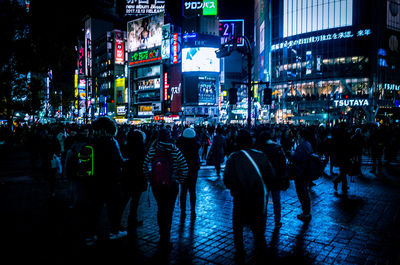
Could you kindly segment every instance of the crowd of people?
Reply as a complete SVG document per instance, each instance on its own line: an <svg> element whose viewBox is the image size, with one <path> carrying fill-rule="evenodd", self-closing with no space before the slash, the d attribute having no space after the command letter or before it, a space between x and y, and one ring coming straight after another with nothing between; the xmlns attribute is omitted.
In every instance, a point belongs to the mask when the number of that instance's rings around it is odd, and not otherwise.
<svg viewBox="0 0 400 265"><path fill-rule="evenodd" d="M348 177L361 176L361 160L363 155L372 158L371 172L381 178L383 167L390 167L398 152L400 130L396 127L370 125L352 126L339 124L332 128L324 126L260 125L249 130L239 125L180 126L174 125L118 125L109 117L101 117L89 125L64 124L40 125L17 129L15 141L20 141L29 148L33 168L40 168L49 184L51 197L56 195L56 181L70 181L71 207L80 211L85 234L85 243L89 246L97 242L96 225L100 217L102 209L106 204L110 226L109 240L134 236L137 227L142 225L143 221L138 219L137 210L142 193L150 188L157 203L157 218L160 236L160 251L167 253L171 249L170 234L174 208L179 192L181 220L185 220L187 211L187 197L189 193L190 221L196 221L196 198L201 195L196 192L198 172L202 163L214 166L218 177L233 196L233 233L237 259L244 259L243 226L249 224L254 234L257 253L262 255L265 244L264 232L266 223L265 200L271 193L274 207L275 226L278 230L281 225L281 210L280 193L288 188L289 179L293 180L302 211L296 218L308 223L312 218L309 190L315 185L309 175L308 160L311 154L318 154L325 166L330 165L324 174L332 176L332 189L337 192L340 183L342 193L348 193L349 187ZM92 148L91 160L93 168L79 174L79 163L85 146ZM122 213L130 201L127 230L121 225ZM333 167L339 167L339 174L334 173ZM222 173L221 166L225 161L227 165Z"/></svg>

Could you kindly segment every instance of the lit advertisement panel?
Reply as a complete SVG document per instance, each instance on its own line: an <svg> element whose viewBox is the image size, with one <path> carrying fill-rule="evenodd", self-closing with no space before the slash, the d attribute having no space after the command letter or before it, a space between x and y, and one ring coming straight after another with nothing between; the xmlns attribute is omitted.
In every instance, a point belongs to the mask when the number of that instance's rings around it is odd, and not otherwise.
<svg viewBox="0 0 400 265"><path fill-rule="evenodd" d="M217 82L216 77L204 76L199 76L198 79L199 80L198 85L199 101L199 105L208 105L212 104L212 105L216 104L216 84Z"/></svg>
<svg viewBox="0 0 400 265"><path fill-rule="evenodd" d="M180 63L182 58L181 47L181 34L179 33L174 33L172 36L171 55L171 64L175 64Z"/></svg>
<svg viewBox="0 0 400 265"><path fill-rule="evenodd" d="M115 39L114 37L115 43L115 64L124 64L124 53L125 55L124 48L124 42L123 33L120 31L115 31Z"/></svg>
<svg viewBox="0 0 400 265"><path fill-rule="evenodd" d="M182 98L182 80L181 69L179 65L175 65L170 67L169 72L170 73L169 78L169 82L171 98L171 112L176 114L180 112L181 112Z"/></svg>
<svg viewBox="0 0 400 265"><path fill-rule="evenodd" d="M352 26L353 14L353 0L321 0L317 1L303 0L291 1L293 0L283 0L283 36L284 38L296 35L312 32L329 29L350 26Z"/></svg>
<svg viewBox="0 0 400 265"><path fill-rule="evenodd" d="M126 15L136 15L151 14L155 13L164 12L165 8L165 0L126 0L125 11Z"/></svg>
<svg viewBox="0 0 400 265"><path fill-rule="evenodd" d="M200 76L189 76L185 77L185 102L188 103L203 105L213 105L217 104L217 77L211 76L202 75Z"/></svg>
<svg viewBox="0 0 400 265"><path fill-rule="evenodd" d="M164 22L164 16L163 12L158 14L134 20L127 23L127 30L128 34L127 45L128 52L135 52L133 51L148 49L157 46L161 46L162 38L162 29Z"/></svg>
<svg viewBox="0 0 400 265"><path fill-rule="evenodd" d="M182 72L220 72L220 60L216 56L215 51L218 49L214 48L197 47L195 48L182 48Z"/></svg>
<svg viewBox="0 0 400 265"><path fill-rule="evenodd" d="M184 16L196 16L201 15L205 16L210 15L217 15L217 0L202 0L204 1L198 0L184 0L183 13Z"/></svg>
<svg viewBox="0 0 400 265"><path fill-rule="evenodd" d="M141 51L136 51L131 53L130 52L128 57L129 65L136 65L151 62L157 61L161 60L161 46L147 50Z"/></svg>
<svg viewBox="0 0 400 265"><path fill-rule="evenodd" d="M244 20L242 19L235 19L231 20L220 20L219 23L219 35L224 38L224 43L228 42L228 41L234 39L232 38L237 37L244 36ZM243 46L245 41L241 38L236 38L237 46Z"/></svg>
<svg viewBox="0 0 400 265"><path fill-rule="evenodd" d="M125 103L125 78L117 78L119 79L115 79L115 85L116 99L116 103Z"/></svg>
<svg viewBox="0 0 400 265"><path fill-rule="evenodd" d="M84 75L84 48L80 47L82 48L79 48L78 53L78 74L80 75Z"/></svg>

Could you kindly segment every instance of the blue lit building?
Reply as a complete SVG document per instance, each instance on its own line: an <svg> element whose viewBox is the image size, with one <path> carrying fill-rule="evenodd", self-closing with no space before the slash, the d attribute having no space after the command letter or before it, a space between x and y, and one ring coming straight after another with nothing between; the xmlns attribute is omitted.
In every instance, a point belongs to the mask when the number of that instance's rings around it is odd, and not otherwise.
<svg viewBox="0 0 400 265"><path fill-rule="evenodd" d="M269 81L273 92L273 101L269 108L271 116L275 122L302 123L334 123L340 121L358 124L382 119L381 115L382 109L389 116L396 116L399 98L399 55L398 42L400 26L399 1L357 0L261 0L256 2L256 57L256 73L261 80Z"/></svg>

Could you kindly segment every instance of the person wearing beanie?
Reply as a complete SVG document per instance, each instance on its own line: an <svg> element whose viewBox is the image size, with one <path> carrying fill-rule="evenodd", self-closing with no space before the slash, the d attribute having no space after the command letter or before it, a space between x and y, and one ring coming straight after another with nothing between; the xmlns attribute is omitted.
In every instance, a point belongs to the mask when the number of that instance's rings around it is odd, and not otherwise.
<svg viewBox="0 0 400 265"><path fill-rule="evenodd" d="M191 128L186 128L183 133L181 137L178 138L177 142L177 146L183 154L188 165L188 178L181 185L180 203L181 207L181 219L184 220L186 216L186 205L187 193L189 192L190 199L191 219L193 222L196 217L195 205L196 207L196 186L198 174L198 170L200 169L200 163L199 150L201 145L196 136L195 130Z"/></svg>
<svg viewBox="0 0 400 265"><path fill-rule="evenodd" d="M186 161L179 149L173 144L170 130L163 126L159 131L158 138L150 148L144 160L143 167L144 174L150 183L158 207L157 218L159 227L160 239L159 245L161 253L166 254L171 250L170 235L173 214L175 203L179 190L179 183L183 183L186 179L188 174L188 169Z"/></svg>

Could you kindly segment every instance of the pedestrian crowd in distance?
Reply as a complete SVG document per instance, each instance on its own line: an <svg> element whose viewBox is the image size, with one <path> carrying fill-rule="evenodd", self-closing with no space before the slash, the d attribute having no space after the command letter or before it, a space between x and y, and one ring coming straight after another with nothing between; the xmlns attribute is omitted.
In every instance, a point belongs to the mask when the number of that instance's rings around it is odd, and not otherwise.
<svg viewBox="0 0 400 265"><path fill-rule="evenodd" d="M309 160L313 153L320 158L324 168L329 164L329 169L322 173L333 177L332 190L336 193L341 183L341 193L349 193L348 177L362 176L361 159L363 155L371 158L371 172L381 179L383 166L390 170L392 161L397 157L400 131L398 127L369 125L351 126L341 123L331 128L325 126L279 125L261 125L248 129L239 125L187 125L183 127L175 125L151 124L134 126L117 124L109 117L100 117L90 125L64 124L39 125L15 128L14 134L8 137L11 142L23 144L29 150L33 169L41 170L43 178L49 182L49 197L57 195L56 181L70 182L70 207L78 211L82 221L84 243L88 246L94 245L98 239L96 228L103 207L106 206L110 225L109 240L125 237L134 240L136 236L136 228L144 223L138 219L137 210L142 193L150 188L157 203L157 218L160 237L159 247L161 254L171 251L170 234L175 203L180 193L180 219L185 220L187 212L187 196L189 192L190 222L196 221L196 200L197 196L196 185L201 162L215 167L218 177L233 196L233 209L232 218L236 261L243 261L245 256L243 242L243 226L249 225L254 235L256 250L260 257L265 253L265 201L271 193L274 209L275 229L282 227L280 194L289 187L289 181L294 180L297 195L301 205L301 211L296 217L307 224L312 218L309 190L314 186ZM123 212L129 202L128 226L123 228L121 221ZM333 173L333 167L339 167L339 174ZM225 170L221 173L221 165L226 162ZM387 164L382 163L384 157Z"/></svg>

